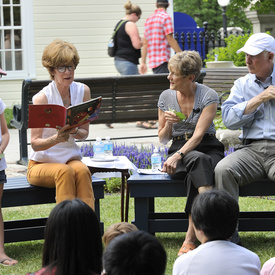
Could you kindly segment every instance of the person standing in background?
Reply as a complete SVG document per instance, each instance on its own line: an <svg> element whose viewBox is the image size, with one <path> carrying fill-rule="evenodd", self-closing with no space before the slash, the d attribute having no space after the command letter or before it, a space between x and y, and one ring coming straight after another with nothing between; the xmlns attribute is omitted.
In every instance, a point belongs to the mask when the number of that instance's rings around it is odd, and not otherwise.
<svg viewBox="0 0 275 275"><path fill-rule="evenodd" d="M168 68L168 63L170 56L171 47L176 53L182 50L173 36L173 26L171 17L167 13L166 11L169 6L168 0L157 0L155 13L148 18L145 23L145 27L143 43L142 52L142 60L139 71L141 75L147 73L146 58L148 53L149 66L155 74L162 73L169 73Z"/></svg>
<svg viewBox="0 0 275 275"><path fill-rule="evenodd" d="M17 260L15 260L7 256L4 249L4 226L2 212L1 207L1 203L3 192L4 183L6 183L7 182L6 177L5 170L7 167L6 161L4 156L4 152L9 142L10 137L4 114L4 111L6 107L1 98L0 100L0 153L0 264L5 266L9 266L14 265L18 263ZM1 79L2 75L7 75L0 67L0 77Z"/></svg>
<svg viewBox="0 0 275 275"><path fill-rule="evenodd" d="M119 24L124 21L117 31L115 37L116 45L115 60L115 66L120 75L135 75L139 74L138 66L141 55L142 40L139 34L138 29L135 23L140 19L142 13L140 7L131 3L131 1L127 1L124 6L126 13L124 17L116 24L115 30ZM114 128L109 122L105 125L110 128Z"/></svg>
<svg viewBox="0 0 275 275"><path fill-rule="evenodd" d="M116 27L120 24L121 21L125 21L120 27L117 32L115 37L116 41L115 66L118 72L122 75L134 75L139 74L138 66L139 62L139 59L141 55L142 40L139 35L138 29L135 23L140 19L142 13L140 7L131 3L131 1L127 1L124 6L126 12L125 17L120 20L117 24Z"/></svg>

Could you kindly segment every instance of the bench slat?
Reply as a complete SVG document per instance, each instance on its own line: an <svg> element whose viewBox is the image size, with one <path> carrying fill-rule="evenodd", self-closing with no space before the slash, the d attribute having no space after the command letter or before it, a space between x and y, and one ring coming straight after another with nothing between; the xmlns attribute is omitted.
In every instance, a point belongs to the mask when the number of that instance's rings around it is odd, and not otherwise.
<svg viewBox="0 0 275 275"><path fill-rule="evenodd" d="M135 218L134 223L140 230L144 230L151 233L160 232L183 232L187 230L188 226L188 216L184 213L175 212L159 213L155 212L154 202L156 197L186 197L187 193L185 184L180 180L173 180L169 177L162 175L144 175L134 174L127 181L130 191L130 196L134 198L135 212ZM275 211L265 211L249 212L241 212L239 220L239 231L275 231ZM266 179L247 185L240 188L240 196L258 196L275 195L275 182Z"/></svg>
<svg viewBox="0 0 275 275"><path fill-rule="evenodd" d="M48 188L33 186L28 183L27 178L23 176L24 177L19 177L7 178L7 183L4 184L4 187L2 201L2 207L10 207L42 204L55 203L55 188ZM43 239L44 235L45 225L47 218L32 219L9 221L5 221L4 223L5 243L22 241ZM92 181L95 199L95 211L100 221L100 205L99 200L104 198L104 187L105 181L93 176ZM103 222L100 222L102 234L104 230Z"/></svg>

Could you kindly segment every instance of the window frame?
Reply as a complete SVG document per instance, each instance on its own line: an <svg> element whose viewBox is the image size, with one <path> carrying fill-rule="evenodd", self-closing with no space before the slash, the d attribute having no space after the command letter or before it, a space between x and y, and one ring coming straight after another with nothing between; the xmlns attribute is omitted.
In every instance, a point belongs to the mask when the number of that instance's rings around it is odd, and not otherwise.
<svg viewBox="0 0 275 275"><path fill-rule="evenodd" d="M35 58L34 35L33 12L33 0L20 0L20 4L21 8L20 10L21 14L21 27L15 26L0 26L0 28L3 32L11 29L16 30L20 29L22 37L21 39L22 51L22 70L5 70L7 74L4 79L7 80L14 80L30 78L36 78L35 71ZM1 13L2 12L3 0L0 0ZM5 45L2 42L1 45ZM14 5L18 6L17 4Z"/></svg>

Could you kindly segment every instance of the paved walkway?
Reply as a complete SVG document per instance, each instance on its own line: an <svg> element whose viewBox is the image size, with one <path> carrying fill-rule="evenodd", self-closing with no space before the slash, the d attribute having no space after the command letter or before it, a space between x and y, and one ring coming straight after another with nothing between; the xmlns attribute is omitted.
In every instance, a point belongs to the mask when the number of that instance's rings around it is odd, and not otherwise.
<svg viewBox="0 0 275 275"><path fill-rule="evenodd" d="M104 139L106 136L110 136L112 140L113 139L121 137L128 137L135 136L133 137L144 136L148 136L157 135L157 129L147 129L136 127L136 123L116 123L118 124L113 124L114 128L110 129L104 124L100 124L90 125L90 131L88 139L94 139L98 136ZM17 129L10 129L10 141L8 146L5 152L5 155L8 167L6 171L8 177L22 176L22 175L26 174L26 166L16 164L20 157L19 148L19 138ZM153 144L156 146L163 146L158 141L158 137L148 137L146 138L124 139L114 140L118 144L136 144L137 146ZM30 141L30 131L28 131L28 141ZM81 142L77 144L81 147Z"/></svg>

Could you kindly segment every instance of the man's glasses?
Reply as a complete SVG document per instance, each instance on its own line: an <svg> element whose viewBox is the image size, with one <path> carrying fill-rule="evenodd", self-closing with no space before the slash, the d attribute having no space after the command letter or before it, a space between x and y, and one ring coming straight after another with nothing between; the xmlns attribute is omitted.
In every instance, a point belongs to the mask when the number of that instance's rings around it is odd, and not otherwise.
<svg viewBox="0 0 275 275"><path fill-rule="evenodd" d="M75 70L75 66L64 66L56 68L58 71L58 72L63 73L65 73L66 69L68 69L68 71L74 71Z"/></svg>

